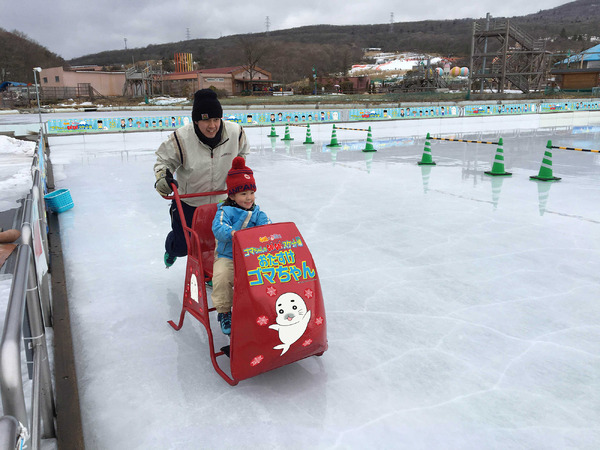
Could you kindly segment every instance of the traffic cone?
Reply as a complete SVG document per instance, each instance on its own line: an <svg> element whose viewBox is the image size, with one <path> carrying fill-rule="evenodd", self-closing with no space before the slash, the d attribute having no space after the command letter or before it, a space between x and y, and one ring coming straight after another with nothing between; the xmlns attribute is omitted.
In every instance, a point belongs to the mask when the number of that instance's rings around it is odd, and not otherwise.
<svg viewBox="0 0 600 450"><path fill-rule="evenodd" d="M310 128L310 124L307 124L307 131L305 141L304 140L303 144L314 144L313 140L312 140Z"/></svg>
<svg viewBox="0 0 600 450"><path fill-rule="evenodd" d="M501 137L499 140L499 146L497 149L493 164L491 171L485 171L484 173L488 175L495 176L511 176L513 173L506 172L504 166L504 159L503 150L501 146L503 142Z"/></svg>
<svg viewBox="0 0 600 450"><path fill-rule="evenodd" d="M552 141L548 140L544 156L539 172L538 176L530 176L530 179L534 180L545 181L559 181L561 178L553 176L552 163L552 151L551 153L552 145Z"/></svg>
<svg viewBox="0 0 600 450"><path fill-rule="evenodd" d="M378 150L374 149L373 144L371 132L371 127L369 126L368 130L367 141L365 149L361 150L364 152L375 152Z"/></svg>
<svg viewBox="0 0 600 450"><path fill-rule="evenodd" d="M270 134L266 136L269 137L277 137L280 135L276 134L275 127L276 126L272 125Z"/></svg>
<svg viewBox="0 0 600 450"><path fill-rule="evenodd" d="M291 138L289 130L289 125L286 125L285 131L285 135L283 139L282 137L282 141L290 141L294 139L292 138Z"/></svg>
<svg viewBox="0 0 600 450"><path fill-rule="evenodd" d="M430 146L430 141L426 140L424 150L422 157L422 160L418 162L418 165L436 165L432 158ZM426 139L429 139L430 137L429 132Z"/></svg>
<svg viewBox="0 0 600 450"><path fill-rule="evenodd" d="M327 145L327 147L338 147L342 146L338 143L337 139L336 128L335 124L333 124L332 136L331 139L330 144Z"/></svg>

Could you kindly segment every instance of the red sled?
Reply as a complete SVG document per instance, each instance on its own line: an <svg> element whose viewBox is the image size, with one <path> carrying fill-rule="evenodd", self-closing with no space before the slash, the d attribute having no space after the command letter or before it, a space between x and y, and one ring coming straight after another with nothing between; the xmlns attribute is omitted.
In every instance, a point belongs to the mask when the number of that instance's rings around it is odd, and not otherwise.
<svg viewBox="0 0 600 450"><path fill-rule="evenodd" d="M205 328L208 336L211 360L214 368L221 377L231 385L235 385L240 381L314 355L320 356L327 350L326 319L322 294L318 274L309 249L294 223L288 222L271 224L238 231L234 234L233 245L234 277L234 292L232 312L232 325L229 350L230 376L219 366L217 358L226 354L224 350L215 351L210 319L217 321L215 308L209 307L205 282L212 279L212 268L214 260L215 238L212 232L212 223L217 210L217 203L213 203L196 207L191 228L183 225L188 251L182 308L178 324L168 321L175 330L182 328L186 312L196 318ZM179 195L174 185L174 194L167 199L175 199L182 224L186 224L180 198L225 194L225 191Z"/></svg>

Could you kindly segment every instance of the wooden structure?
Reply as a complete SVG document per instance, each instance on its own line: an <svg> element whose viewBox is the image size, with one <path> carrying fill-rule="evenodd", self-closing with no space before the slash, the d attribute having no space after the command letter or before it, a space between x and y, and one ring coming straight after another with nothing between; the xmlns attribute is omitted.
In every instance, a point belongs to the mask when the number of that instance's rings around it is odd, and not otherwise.
<svg viewBox="0 0 600 450"><path fill-rule="evenodd" d="M550 71L551 75L555 76L556 81L555 81L561 90L572 91L591 91L593 88L600 87L600 67L594 67L592 68L577 69L565 68L558 68Z"/></svg>
<svg viewBox="0 0 600 450"><path fill-rule="evenodd" d="M484 23L473 22L472 47L470 65L470 84L472 92L494 92L503 93L507 89L518 89L525 93L542 90L545 86L549 62L549 54L545 49L545 40L535 40L511 23L508 19L491 24L489 13Z"/></svg>

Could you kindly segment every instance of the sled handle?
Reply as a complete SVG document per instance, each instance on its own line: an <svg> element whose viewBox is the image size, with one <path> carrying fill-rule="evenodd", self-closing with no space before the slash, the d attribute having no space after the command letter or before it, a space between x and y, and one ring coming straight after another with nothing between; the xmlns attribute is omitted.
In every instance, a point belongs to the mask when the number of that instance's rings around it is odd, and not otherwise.
<svg viewBox="0 0 600 450"><path fill-rule="evenodd" d="M227 194L227 190L216 191L206 192L187 194L179 194L177 190L177 186L172 182L171 187L173 191L173 194L168 196L163 196L163 198L170 200L176 199L177 197L182 198L191 198L196 197L213 196Z"/></svg>

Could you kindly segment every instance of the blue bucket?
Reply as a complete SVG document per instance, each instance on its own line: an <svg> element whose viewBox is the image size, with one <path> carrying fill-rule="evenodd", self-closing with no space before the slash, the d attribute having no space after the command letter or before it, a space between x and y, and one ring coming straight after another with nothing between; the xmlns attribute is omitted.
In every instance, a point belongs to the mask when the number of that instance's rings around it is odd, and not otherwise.
<svg viewBox="0 0 600 450"><path fill-rule="evenodd" d="M71 209L74 205L69 189L60 189L47 194L44 197L47 206L52 212L60 213Z"/></svg>

